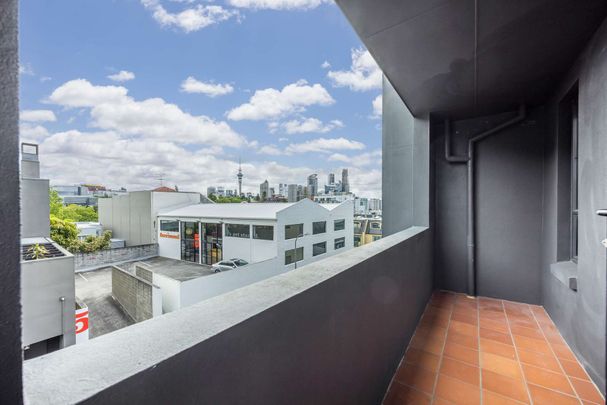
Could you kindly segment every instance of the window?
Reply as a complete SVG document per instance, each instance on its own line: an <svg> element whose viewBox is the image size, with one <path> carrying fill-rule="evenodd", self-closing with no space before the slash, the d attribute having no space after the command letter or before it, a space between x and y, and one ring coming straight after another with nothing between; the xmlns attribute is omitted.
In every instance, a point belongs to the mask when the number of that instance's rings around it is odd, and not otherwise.
<svg viewBox="0 0 607 405"><path fill-rule="evenodd" d="M274 227L272 226L253 225L253 238L255 239L266 240L272 240L274 239L273 232Z"/></svg>
<svg viewBox="0 0 607 405"><path fill-rule="evenodd" d="M334 242L334 248L335 250L340 249L345 247L345 237L340 237L342 238L336 238Z"/></svg>
<svg viewBox="0 0 607 405"><path fill-rule="evenodd" d="M313 222L313 234L318 234L325 233L326 231L326 221L322 221L320 222Z"/></svg>
<svg viewBox="0 0 607 405"><path fill-rule="evenodd" d="M322 242L313 245L313 256L317 256L326 253L327 249L326 248L326 242Z"/></svg>
<svg viewBox="0 0 607 405"><path fill-rule="evenodd" d="M345 220L343 219L339 220L335 220L334 223L334 231L344 230L345 228Z"/></svg>
<svg viewBox="0 0 607 405"><path fill-rule="evenodd" d="M378 222L371 222L371 228L374 229L379 229L381 228L381 224Z"/></svg>
<svg viewBox="0 0 607 405"><path fill-rule="evenodd" d="M226 224L226 235L224 235L230 237L245 238L249 238L250 236L250 227L249 225L239 224Z"/></svg>
<svg viewBox="0 0 607 405"><path fill-rule="evenodd" d="M179 232L179 221L175 220L161 220L160 223L160 229L161 231L170 232Z"/></svg>
<svg viewBox="0 0 607 405"><path fill-rule="evenodd" d="M578 111L577 98L572 103L571 136L571 235L570 240L571 248L571 259L576 262L578 258L578 206L579 202L578 193L578 182L579 178L578 169Z"/></svg>
<svg viewBox="0 0 607 405"><path fill-rule="evenodd" d="M291 264L296 262L299 261L303 260L304 248L300 247L296 249L285 250L285 265Z"/></svg>
<svg viewBox="0 0 607 405"><path fill-rule="evenodd" d="M578 254L578 218L579 198L578 194L579 180L578 150L579 138L578 129L579 125L578 108L578 89L576 84L560 102L558 107L557 158L559 163L556 168L557 172L557 243L556 247L557 261L570 261L577 262Z"/></svg>
<svg viewBox="0 0 607 405"><path fill-rule="evenodd" d="M303 236L303 224L293 224L289 225L285 225L285 239L292 239L294 238Z"/></svg>

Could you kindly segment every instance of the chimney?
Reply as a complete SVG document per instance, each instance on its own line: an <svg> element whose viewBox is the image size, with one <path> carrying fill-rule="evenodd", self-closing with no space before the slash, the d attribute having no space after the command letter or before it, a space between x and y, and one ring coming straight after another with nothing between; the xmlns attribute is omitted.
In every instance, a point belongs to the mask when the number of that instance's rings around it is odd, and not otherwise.
<svg viewBox="0 0 607 405"><path fill-rule="evenodd" d="M38 144L26 143L25 142L21 144L21 178L32 178L36 179L40 178L40 165L38 155Z"/></svg>

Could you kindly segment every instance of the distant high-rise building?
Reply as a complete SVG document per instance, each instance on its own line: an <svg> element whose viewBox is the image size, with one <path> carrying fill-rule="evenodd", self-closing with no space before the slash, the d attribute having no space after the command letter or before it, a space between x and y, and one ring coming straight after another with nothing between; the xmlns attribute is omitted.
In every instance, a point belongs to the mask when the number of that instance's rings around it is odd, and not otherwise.
<svg viewBox="0 0 607 405"><path fill-rule="evenodd" d="M242 183L243 175L241 167L241 162L239 157L239 168L237 176L238 180L238 196L241 196L242 194Z"/></svg>
<svg viewBox="0 0 607 405"><path fill-rule="evenodd" d="M382 200L377 198L373 198L369 199L369 210L372 211L381 211L382 209Z"/></svg>
<svg viewBox="0 0 607 405"><path fill-rule="evenodd" d="M328 185L334 185L335 183L335 174L333 173L329 173L328 178Z"/></svg>
<svg viewBox="0 0 607 405"><path fill-rule="evenodd" d="M288 185L283 183L279 183L278 190L278 194L280 194L282 196L286 197L288 193Z"/></svg>
<svg viewBox="0 0 607 405"><path fill-rule="evenodd" d="M217 191L216 187L212 186L208 186L210 187L207 187L207 197L213 194L214 195L218 194L217 193Z"/></svg>
<svg viewBox="0 0 607 405"><path fill-rule="evenodd" d="M270 198L275 196L275 188L273 187L272 186L269 190L269 196Z"/></svg>
<svg viewBox="0 0 607 405"><path fill-rule="evenodd" d="M308 176L307 183L307 193L306 197L309 197L313 199L314 196L318 194L318 178L317 174L312 174Z"/></svg>
<svg viewBox="0 0 607 405"><path fill-rule="evenodd" d="M350 188L348 176L348 169L343 169L342 172L342 178L341 183L342 189L341 191L346 193L350 192Z"/></svg>
<svg viewBox="0 0 607 405"><path fill-rule="evenodd" d="M260 200L263 201L267 200L270 196L269 191L269 184L267 180L264 181L264 182L260 184Z"/></svg>
<svg viewBox="0 0 607 405"><path fill-rule="evenodd" d="M296 184L289 184L287 190L287 196L288 202L297 202L298 200L298 185Z"/></svg>

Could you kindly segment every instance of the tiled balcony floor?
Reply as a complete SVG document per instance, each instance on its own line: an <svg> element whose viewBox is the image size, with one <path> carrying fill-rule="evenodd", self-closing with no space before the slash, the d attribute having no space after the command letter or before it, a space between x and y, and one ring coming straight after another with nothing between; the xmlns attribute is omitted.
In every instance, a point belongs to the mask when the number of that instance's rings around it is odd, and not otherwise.
<svg viewBox="0 0 607 405"><path fill-rule="evenodd" d="M410 343L405 356L394 377L384 401L384 405L409 404L546 404L550 405L567 404L605 404L604 400L561 336L552 321L542 307L481 297L475 298L442 291L433 295Z"/></svg>

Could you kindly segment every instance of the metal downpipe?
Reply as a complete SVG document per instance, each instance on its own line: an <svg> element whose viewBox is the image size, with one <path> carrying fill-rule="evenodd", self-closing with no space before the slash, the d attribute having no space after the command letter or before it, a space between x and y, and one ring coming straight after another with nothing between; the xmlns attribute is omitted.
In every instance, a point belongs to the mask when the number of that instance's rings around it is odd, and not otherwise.
<svg viewBox="0 0 607 405"><path fill-rule="evenodd" d="M445 157L448 162L453 163L467 163L467 289L468 295L476 296L476 261L475 263L476 249L475 242L476 236L475 203L474 196L475 188L474 175L475 171L474 162L475 157L474 148L476 143L508 127L518 123L524 120L526 116L526 111L525 107L522 103L519 108L517 116L495 127L481 133L468 140L468 152L467 156L459 156L451 155L451 143L450 124L449 119L445 120Z"/></svg>

